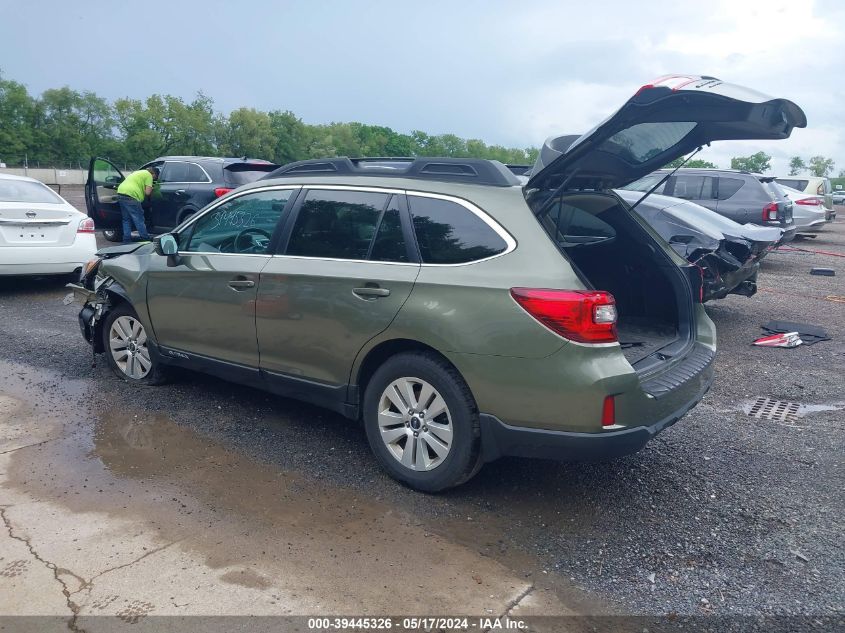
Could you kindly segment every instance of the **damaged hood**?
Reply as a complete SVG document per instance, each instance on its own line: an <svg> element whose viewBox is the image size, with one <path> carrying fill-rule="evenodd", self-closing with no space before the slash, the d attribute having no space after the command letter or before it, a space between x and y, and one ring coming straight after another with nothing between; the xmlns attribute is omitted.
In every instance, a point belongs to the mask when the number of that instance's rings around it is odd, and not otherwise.
<svg viewBox="0 0 845 633"><path fill-rule="evenodd" d="M123 255L135 252L143 247L151 245L151 242L136 242L132 243L102 248L95 252L97 256L103 259L109 259Z"/></svg>
<svg viewBox="0 0 845 633"><path fill-rule="evenodd" d="M717 140L786 139L795 127L806 127L806 116L799 106L785 99L774 98L744 87L726 83L712 77L684 75L669 75L644 86L616 112L589 132L579 137L558 137L547 140L541 150L525 188L527 193L537 190L603 190L623 187L699 147Z"/></svg>

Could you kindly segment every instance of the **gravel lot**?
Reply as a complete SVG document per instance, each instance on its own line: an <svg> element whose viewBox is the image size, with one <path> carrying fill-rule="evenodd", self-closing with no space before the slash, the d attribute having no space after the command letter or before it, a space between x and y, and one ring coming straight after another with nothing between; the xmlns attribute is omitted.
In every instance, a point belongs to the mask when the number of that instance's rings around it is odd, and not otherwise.
<svg viewBox="0 0 845 633"><path fill-rule="evenodd" d="M186 371L175 384L137 391L114 377L103 360L91 369L91 350L80 337L76 321L77 305L62 305L63 281L52 279L0 279L0 360L20 362L34 370L87 381L92 412L121 408L165 416L175 424L254 456L281 473L294 473L314 485L391 505L436 533L480 551L528 577L548 577L555 586L577 588L593 612L647 614L841 615L845 600L844 497L845 401L845 261L841 256L795 251L772 252L764 262L759 281L761 291L753 298L733 296L707 305L720 333L716 383L698 407L636 455L602 464L568 464L508 458L486 466L473 481L437 497L409 492L382 474L370 456L363 430L333 413ZM799 321L824 326L833 340L791 349L765 349L749 345L763 333L759 325L773 319ZM824 407L788 422L754 419L743 408L759 396ZM795 241L790 247L845 255L845 218L841 217L815 239ZM809 276L812 265L834 268L836 277Z"/></svg>

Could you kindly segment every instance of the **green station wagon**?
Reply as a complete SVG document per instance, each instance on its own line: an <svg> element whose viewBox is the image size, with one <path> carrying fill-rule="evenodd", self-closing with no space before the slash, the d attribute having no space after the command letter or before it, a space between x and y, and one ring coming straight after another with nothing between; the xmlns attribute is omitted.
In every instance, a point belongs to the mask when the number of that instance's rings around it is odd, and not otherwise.
<svg viewBox="0 0 845 633"><path fill-rule="evenodd" d="M168 234L148 243L105 249L86 267L76 290L85 303L79 318L84 336L120 376L133 383L158 384L172 365L187 367L327 407L362 422L375 456L388 473L415 490L437 491L469 480L485 462L507 455L573 460L604 459L637 451L654 435L674 423L701 399L712 383L717 334L701 303L701 272L676 254L612 191L715 139L782 139L807 122L797 105L711 78L671 76L643 87L614 115L561 151L548 140L526 183L498 162L472 159L327 159L292 163L219 199Z"/></svg>

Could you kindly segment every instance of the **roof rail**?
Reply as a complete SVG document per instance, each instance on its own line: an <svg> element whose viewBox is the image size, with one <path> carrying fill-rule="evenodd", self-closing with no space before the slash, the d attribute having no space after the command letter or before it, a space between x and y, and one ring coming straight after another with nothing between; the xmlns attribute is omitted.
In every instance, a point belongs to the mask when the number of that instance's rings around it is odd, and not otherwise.
<svg viewBox="0 0 845 633"><path fill-rule="evenodd" d="M469 158L425 157L378 157L358 158L339 157L299 161L287 164L271 172L261 180L299 176L328 175L343 175L408 178L498 186L509 186L520 185L519 181L507 167L498 161Z"/></svg>

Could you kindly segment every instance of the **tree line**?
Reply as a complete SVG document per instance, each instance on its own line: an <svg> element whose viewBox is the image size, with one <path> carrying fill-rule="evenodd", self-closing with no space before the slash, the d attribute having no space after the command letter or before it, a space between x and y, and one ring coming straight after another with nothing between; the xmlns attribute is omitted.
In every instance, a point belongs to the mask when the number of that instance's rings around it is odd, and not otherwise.
<svg viewBox="0 0 845 633"><path fill-rule="evenodd" d="M243 106L227 114L215 112L213 100L200 92L191 102L171 95L155 94L143 100L124 98L111 102L90 91L80 92L67 87L46 90L39 96L30 95L25 85L0 76L0 161L12 167L20 165L85 168L91 155L105 157L120 165L138 166L160 155L211 155L262 158L281 164L304 159L338 156L444 156L495 159L504 163L531 164L537 158L538 148L510 148L499 145L489 145L479 139L464 139L452 134L431 134L416 130L409 134L399 133L389 127L353 122L338 122L310 125L288 110L263 111Z"/></svg>
<svg viewBox="0 0 845 633"><path fill-rule="evenodd" d="M80 92L66 87L45 90L40 96L30 95L25 85L5 78L0 72L0 161L12 167L19 165L85 168L91 156L105 157L120 165L136 167L160 155L198 155L243 156L266 159L281 164L303 159L339 156L440 156L486 158L512 164L533 164L538 154L536 147L510 148L447 134L433 135L417 130L405 135L388 127L355 122L336 122L325 124L308 124L289 110L263 111L243 106L227 114L215 112L213 100L200 92L191 102L175 96L154 94L144 100L124 98L111 102L91 91ZM834 160L821 156L812 156L807 161L797 156L790 160L790 176L805 172L826 177L834 172ZM763 173L771 168L771 156L761 151L746 157L731 158L731 168ZM693 158L684 166L718 168L715 163ZM667 167L679 167L683 158L670 162Z"/></svg>

